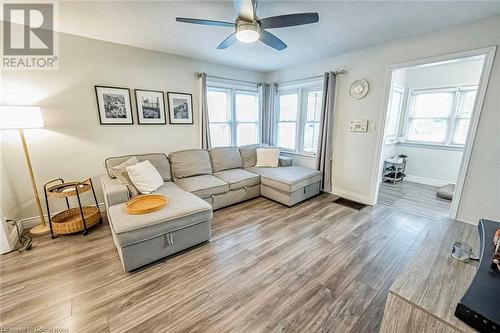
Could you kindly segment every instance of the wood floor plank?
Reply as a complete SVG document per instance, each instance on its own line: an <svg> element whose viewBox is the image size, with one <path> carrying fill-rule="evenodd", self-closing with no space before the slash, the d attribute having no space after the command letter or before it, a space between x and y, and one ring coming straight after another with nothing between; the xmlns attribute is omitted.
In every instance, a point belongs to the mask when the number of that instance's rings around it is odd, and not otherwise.
<svg viewBox="0 0 500 333"><path fill-rule="evenodd" d="M411 264L411 260L415 255L426 236L432 224L432 222L417 235L410 247L407 249L401 249L404 253L396 267L378 290L377 295L361 317L351 331L351 333L366 332L378 332L380 328L388 294L390 288L400 273L407 269L407 266ZM360 279L368 284L370 280L363 277L364 275L360 273ZM370 266L376 264L375 260L370 263ZM371 271L370 267L366 270Z"/></svg>
<svg viewBox="0 0 500 333"><path fill-rule="evenodd" d="M396 184L386 183L380 184L378 203L382 205L386 205L393 208L410 213L433 219L448 217L452 201L436 197L437 187L433 186L405 181Z"/></svg>
<svg viewBox="0 0 500 333"><path fill-rule="evenodd" d="M47 237L35 238L34 249L21 254L13 253L0 257L0 319L3 327L35 326L65 328L73 332L230 332L315 331L344 332L368 329L378 329L390 284L403 269L404 264L413 257L421 239L432 223L429 219L382 205L357 210L332 203L336 196L323 194L290 208L264 198L259 198L216 211L212 223L212 241L158 262L132 273L122 271L108 224L99 225L87 236L75 235L52 240Z"/></svg>

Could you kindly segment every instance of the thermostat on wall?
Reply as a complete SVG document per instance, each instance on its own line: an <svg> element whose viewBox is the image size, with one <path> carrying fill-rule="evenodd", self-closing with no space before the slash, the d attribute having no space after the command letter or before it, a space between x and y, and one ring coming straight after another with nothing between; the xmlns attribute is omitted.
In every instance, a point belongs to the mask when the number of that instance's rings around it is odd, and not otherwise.
<svg viewBox="0 0 500 333"><path fill-rule="evenodd" d="M368 120L351 120L350 123L349 128L351 132L367 132L368 122Z"/></svg>

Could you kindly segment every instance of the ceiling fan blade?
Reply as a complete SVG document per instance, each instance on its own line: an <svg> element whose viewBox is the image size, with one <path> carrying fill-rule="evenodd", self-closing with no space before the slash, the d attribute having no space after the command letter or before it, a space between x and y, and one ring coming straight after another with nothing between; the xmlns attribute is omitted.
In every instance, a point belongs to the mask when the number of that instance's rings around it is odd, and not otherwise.
<svg viewBox="0 0 500 333"><path fill-rule="evenodd" d="M233 5L238 17L246 21L252 22L254 20L255 16L256 0L233 0Z"/></svg>
<svg viewBox="0 0 500 333"><path fill-rule="evenodd" d="M287 46L284 42L274 35L262 29L260 29L260 40L269 46L277 50L282 50L286 48Z"/></svg>
<svg viewBox="0 0 500 333"><path fill-rule="evenodd" d="M283 15L265 18L259 20L261 28L266 29L288 27L307 24L315 23L319 21L319 17L318 13L299 13L297 14L293 14Z"/></svg>
<svg viewBox="0 0 500 333"><path fill-rule="evenodd" d="M212 26L230 27L233 28L235 27L235 24L230 22L217 21L211 20L201 19L191 18L177 17L176 20L178 22L196 24Z"/></svg>
<svg viewBox="0 0 500 333"><path fill-rule="evenodd" d="M230 35L221 43L219 45L217 48L218 49L225 49L232 45L233 44L237 41L236 34L237 33L233 33Z"/></svg>

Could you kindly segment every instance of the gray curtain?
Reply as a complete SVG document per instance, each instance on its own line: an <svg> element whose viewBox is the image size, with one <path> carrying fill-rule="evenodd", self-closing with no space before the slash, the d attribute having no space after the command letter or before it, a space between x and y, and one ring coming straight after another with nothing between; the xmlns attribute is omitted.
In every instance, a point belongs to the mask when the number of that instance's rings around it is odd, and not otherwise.
<svg viewBox="0 0 500 333"><path fill-rule="evenodd" d="M261 142L273 146L274 144L274 115L275 107L274 109L276 94L277 96L277 84L275 83L268 84L264 83L260 83L258 87L259 91L259 102L260 112L262 117L261 130Z"/></svg>
<svg viewBox="0 0 500 333"><path fill-rule="evenodd" d="M200 104L201 126L201 149L207 149L211 148L210 133L209 121L208 112L207 87L207 77L206 73L198 73L199 88Z"/></svg>
<svg viewBox="0 0 500 333"><path fill-rule="evenodd" d="M332 188L331 177L331 161L333 154L332 140L333 138L334 112L336 80L336 74L333 72L328 72L324 74L322 110L321 108L319 136L317 150L316 169L322 173L322 191L331 192Z"/></svg>

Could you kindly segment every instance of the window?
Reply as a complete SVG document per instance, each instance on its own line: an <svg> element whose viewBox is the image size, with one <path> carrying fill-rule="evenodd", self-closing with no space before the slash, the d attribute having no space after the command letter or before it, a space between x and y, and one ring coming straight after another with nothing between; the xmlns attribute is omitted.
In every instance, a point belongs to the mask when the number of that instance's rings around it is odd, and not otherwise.
<svg viewBox="0 0 500 333"><path fill-rule="evenodd" d="M453 132L452 143L460 145L464 145L468 131L470 121L477 92L476 89L471 89L469 90L463 90L459 91L458 105L454 131Z"/></svg>
<svg viewBox="0 0 500 333"><path fill-rule="evenodd" d="M217 147L235 145L245 145L259 142L260 125L259 106L258 95L257 91L252 91L234 88L230 88L214 86L207 87L207 93L209 120L211 143L213 147Z"/></svg>
<svg viewBox="0 0 500 333"><path fill-rule="evenodd" d="M284 94L279 96L279 111L277 131L277 145L280 147L291 150L295 150L296 146L296 131L297 127L298 105L298 93L293 93L289 94Z"/></svg>
<svg viewBox="0 0 500 333"><path fill-rule="evenodd" d="M227 146L231 145L231 123L230 100L230 90L228 89L209 88L207 92L210 134L212 147L223 146Z"/></svg>
<svg viewBox="0 0 500 333"><path fill-rule="evenodd" d="M307 94L307 99L306 118L304 123L303 138L302 143L303 141L302 151L315 154L317 149L319 129L320 115L322 103L322 91L308 91Z"/></svg>
<svg viewBox="0 0 500 333"><path fill-rule="evenodd" d="M404 88L399 86L395 85L392 90L387 115L385 133L385 143L394 143L396 140L398 135L399 123L404 94Z"/></svg>
<svg viewBox="0 0 500 333"><path fill-rule="evenodd" d="M259 112L258 97L257 93L242 91L235 91L236 101L236 105L235 109L236 115L236 143L238 146L259 143Z"/></svg>
<svg viewBox="0 0 500 333"><path fill-rule="evenodd" d="M405 130L405 139L410 142L424 143L429 144L439 144L449 146L464 146L469 124L475 99L477 87L458 87L456 88L435 89L427 90L416 90L411 92L409 104L409 113Z"/></svg>
<svg viewBox="0 0 500 333"><path fill-rule="evenodd" d="M276 142L277 146L289 151L298 153L311 155L316 153L318 140L320 115L322 103L322 90L317 84L312 86L299 87L295 89L284 89L278 92L278 96L276 108L276 117L275 124Z"/></svg>

